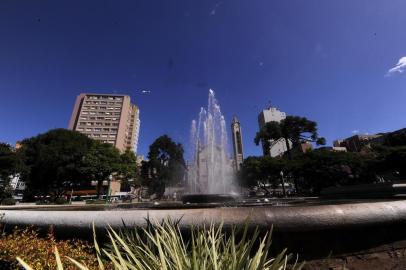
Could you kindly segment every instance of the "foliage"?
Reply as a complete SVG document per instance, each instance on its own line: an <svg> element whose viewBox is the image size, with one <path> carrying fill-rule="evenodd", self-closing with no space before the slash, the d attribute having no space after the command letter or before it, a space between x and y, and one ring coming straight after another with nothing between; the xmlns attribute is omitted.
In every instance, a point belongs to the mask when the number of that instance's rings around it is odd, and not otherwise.
<svg viewBox="0 0 406 270"><path fill-rule="evenodd" d="M64 197L58 197L60 198L56 198L54 202L56 204L62 205L65 204L69 204L69 200L68 202Z"/></svg>
<svg viewBox="0 0 406 270"><path fill-rule="evenodd" d="M234 227L230 233L226 234L221 226L216 226L192 228L190 241L185 241L178 226L172 222L166 221L162 224L155 224L152 229L135 230L118 233L111 229L108 232L112 247L101 249L95 240L95 246L99 262L99 269L104 269L104 264L100 258L104 254L115 269L132 269L136 270L155 269L176 270L180 269L231 270L255 270L286 269L299 270L303 267L292 260L292 255L283 250L273 259L268 252L271 244L271 233L266 234L261 240L258 230L250 234L246 226L244 230L239 231ZM81 269L87 269L85 265L74 260L70 260ZM23 258L18 261L28 270L29 266L24 263ZM61 258L57 250L55 253L56 261ZM59 270L63 269L61 263Z"/></svg>
<svg viewBox="0 0 406 270"><path fill-rule="evenodd" d="M89 149L83 158L83 162L82 173L89 176L93 180L97 181L97 191L100 196L102 184L104 180L110 181L111 176L116 173L120 170L120 151L111 144L103 143L99 141L93 140Z"/></svg>
<svg viewBox="0 0 406 270"><path fill-rule="evenodd" d="M304 154L304 155L295 157L291 165L291 173L294 178L298 180L299 185L302 189L309 190L313 193L318 194L322 188L330 186L340 186L374 182L376 179L374 171L374 166L373 157L367 155L363 155L359 153L335 152L322 150L316 150Z"/></svg>
<svg viewBox="0 0 406 270"><path fill-rule="evenodd" d="M26 182L27 191L37 194L50 194L56 197L62 196L66 189L70 188L71 186L86 185L89 180L81 171L82 163L83 158L92 144L92 140L86 136L78 132L61 129L55 129L34 137L22 141L22 146L19 150L19 153L22 157L28 169L26 173L22 174L22 180Z"/></svg>
<svg viewBox="0 0 406 270"><path fill-rule="evenodd" d="M11 197L12 191L10 185L10 177L14 176L21 172L23 168L20 158L16 153L14 149L8 144L4 143L0 143L0 201Z"/></svg>
<svg viewBox="0 0 406 270"><path fill-rule="evenodd" d="M143 162L142 175L144 178L144 182L147 182L151 193L155 193L159 198L164 194L166 185L171 184L179 184L183 179L185 170L184 151L182 145L173 141L169 136L163 135L155 140L150 146L148 156L149 162Z"/></svg>
<svg viewBox="0 0 406 270"><path fill-rule="evenodd" d="M271 184L272 187L275 188L281 183L281 179L280 172L282 171L286 172L288 170L288 166L287 161L279 158L272 158L268 156L260 157L250 156L244 160L241 169L239 177L240 183L244 186L248 187L252 187L257 186L261 188L268 194L270 193L267 187L267 184Z"/></svg>
<svg viewBox="0 0 406 270"><path fill-rule="evenodd" d="M61 259L67 270L77 269L66 256L70 257L87 265L88 269L98 269L98 262L93 247L85 242L79 240L65 241L57 241L51 232L44 238L40 237L37 231L30 228L22 230L16 229L10 234L3 234L0 240L0 262L8 262L13 268L11 269L20 269L15 259L17 255L23 260L32 266L33 269L38 270L50 270L56 269L57 261L53 253L53 247L57 247L57 248L62 256ZM110 267L107 263L106 267Z"/></svg>
<svg viewBox="0 0 406 270"><path fill-rule="evenodd" d="M287 161L286 159L265 157L249 157L245 159L242 165L241 176L241 185L248 187L258 186L264 189L264 183L277 185L281 178L280 171L291 178L295 179L299 188L303 191L308 191L317 195L321 189L326 187L357 184L364 183L370 183L376 181L376 174L378 169L383 167L380 161L372 155L368 155L357 153L335 152L324 150L315 150L301 155L297 155L291 160ZM391 164L397 164L393 160ZM399 158L398 161L403 160Z"/></svg>
<svg viewBox="0 0 406 270"><path fill-rule="evenodd" d="M406 129L403 129L396 132L388 133L390 134L385 135L385 140L384 144L388 146L406 146Z"/></svg>
<svg viewBox="0 0 406 270"><path fill-rule="evenodd" d="M286 144L287 148L287 153L290 159L291 151L289 141L293 143L293 147L297 146L303 142L313 142L319 145L325 145L325 139L318 136L317 129L317 123L308 119L304 117L292 116L288 116L279 122L274 121L266 123L256 135L254 141L257 145L262 141L264 155L269 155L270 140L277 140L281 138L285 139Z"/></svg>
<svg viewBox="0 0 406 270"><path fill-rule="evenodd" d="M137 158L133 151L128 150L126 151L120 155L119 172L117 176L117 178L121 180L121 185L124 186L135 187L139 187L141 184L137 164Z"/></svg>
<svg viewBox="0 0 406 270"><path fill-rule="evenodd" d="M16 200L13 198L5 198L1 201L1 205L14 205L16 204Z"/></svg>
<svg viewBox="0 0 406 270"><path fill-rule="evenodd" d="M406 179L406 146L398 146L392 147L383 145L379 146L380 145L376 145L372 147L375 157L375 165L377 173L382 174L388 174L386 173L396 174L396 178Z"/></svg>
<svg viewBox="0 0 406 270"><path fill-rule="evenodd" d="M85 204L105 204L109 202L104 199L90 199L92 200L87 200L86 199Z"/></svg>
<svg viewBox="0 0 406 270"><path fill-rule="evenodd" d="M31 195L31 197L38 195L42 196L51 195L55 198L61 197L66 191L76 187L89 187L91 179L98 181L98 194L100 194L103 180L110 181L112 175L124 181L136 181L136 158L133 152L128 151L122 154L113 145L90 139L85 135L75 131L71 131L63 129L56 129L22 141L22 146L18 152L18 156L22 158L23 162L27 168L22 175L22 180L26 182L27 186L26 195Z"/></svg>

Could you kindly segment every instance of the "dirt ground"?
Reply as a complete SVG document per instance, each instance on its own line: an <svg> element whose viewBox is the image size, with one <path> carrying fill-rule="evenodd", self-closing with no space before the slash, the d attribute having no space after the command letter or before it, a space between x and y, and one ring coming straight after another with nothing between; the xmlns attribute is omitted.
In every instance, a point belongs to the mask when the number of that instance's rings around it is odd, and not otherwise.
<svg viewBox="0 0 406 270"><path fill-rule="evenodd" d="M406 249L397 250L381 252L366 254L361 254L338 257L332 258L328 258L321 260L316 260L308 261L305 266L303 270L402 270L406 270Z"/></svg>

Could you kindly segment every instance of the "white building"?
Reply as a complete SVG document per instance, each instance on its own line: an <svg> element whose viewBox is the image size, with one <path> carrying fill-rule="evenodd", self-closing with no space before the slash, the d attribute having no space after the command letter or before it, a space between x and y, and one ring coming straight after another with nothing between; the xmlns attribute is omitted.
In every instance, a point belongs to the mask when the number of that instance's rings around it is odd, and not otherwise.
<svg viewBox="0 0 406 270"><path fill-rule="evenodd" d="M16 192L25 190L26 186L24 181L21 180L19 175L16 175L11 178L10 185L12 189L12 190Z"/></svg>
<svg viewBox="0 0 406 270"><path fill-rule="evenodd" d="M261 129L266 123L274 121L279 123L281 121L286 118L286 113L281 111L274 107L269 107L269 108L262 111L261 112L258 116L259 129ZM270 143L269 155L272 157L275 157L283 155L287 150L286 141L282 138L281 138L277 140L271 140ZM289 145L291 149L292 146L292 142L289 141Z"/></svg>
<svg viewBox="0 0 406 270"><path fill-rule="evenodd" d="M273 107L269 107L269 108L264 110L259 114L258 119L259 127L260 129L267 123L272 121L279 122L284 119L286 118L286 113L284 112L279 111L277 108Z"/></svg>
<svg viewBox="0 0 406 270"><path fill-rule="evenodd" d="M272 140L270 143L270 147L269 152L271 157L275 157L282 156L287 150L286 142L285 139L281 138L277 140ZM289 146L291 150L292 148L292 143L289 139Z"/></svg>

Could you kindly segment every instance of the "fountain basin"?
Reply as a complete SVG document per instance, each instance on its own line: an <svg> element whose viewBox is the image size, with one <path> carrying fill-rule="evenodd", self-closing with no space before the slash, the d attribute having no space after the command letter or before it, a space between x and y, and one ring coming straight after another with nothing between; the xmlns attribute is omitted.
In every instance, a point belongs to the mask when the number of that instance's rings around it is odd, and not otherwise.
<svg viewBox="0 0 406 270"><path fill-rule="evenodd" d="M182 202L185 204L198 204L205 203L203 204L217 203L215 204L223 203L236 202L238 197L234 195L226 194L189 194L182 196Z"/></svg>
<svg viewBox="0 0 406 270"><path fill-rule="evenodd" d="M223 223L225 230L234 225L248 224L250 231L258 227L263 233L273 228L273 239L274 247L283 248L288 247L290 251L300 253L302 258L322 258L328 256L331 250L334 255L380 247L395 247L406 248L406 200L392 200L346 203L279 206L265 205L200 208L190 207L180 204L174 209L160 209L107 207L108 210L100 208L88 208L80 210L75 205L75 211L65 211L66 207L38 208L22 210L11 210L12 208L2 207L0 211L1 223L6 225L6 229L11 229L16 226L21 227L33 226L46 231L52 225L56 236L61 237L93 239L92 227L93 223L99 235L105 235L105 230L108 225L117 230L127 226L147 226L147 219L159 222L165 219L180 220L179 225L181 230L186 230L192 226L198 226Z"/></svg>
<svg viewBox="0 0 406 270"><path fill-rule="evenodd" d="M67 211L69 207L54 207L45 209L37 208L21 210L16 207L12 208L4 207L0 210L1 223L11 226L33 226L45 228L52 226L57 230L61 229L67 234L82 231L90 231L93 223L98 228L104 228L109 225L115 228L121 228L125 224L131 226L146 226L146 217L159 222L166 218L174 220L181 220L180 226L186 228L192 225L198 225L223 222L226 226L231 225L242 225L249 219L249 226L268 230L273 226L275 231L310 231L359 226L377 225L406 222L406 200L388 201L318 205L278 206L267 205L230 207L198 208L179 207L174 209L122 208L111 208L99 209L83 207L82 211L73 205L74 211Z"/></svg>

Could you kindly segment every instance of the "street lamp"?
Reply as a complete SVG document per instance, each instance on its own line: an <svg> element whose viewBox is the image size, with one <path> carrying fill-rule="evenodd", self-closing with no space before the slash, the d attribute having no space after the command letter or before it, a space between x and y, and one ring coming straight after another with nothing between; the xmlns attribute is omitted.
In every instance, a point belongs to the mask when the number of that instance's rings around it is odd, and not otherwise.
<svg viewBox="0 0 406 270"><path fill-rule="evenodd" d="M284 175L283 171L280 171L280 173L282 184L283 196L286 197L285 183L284 179Z"/></svg>

